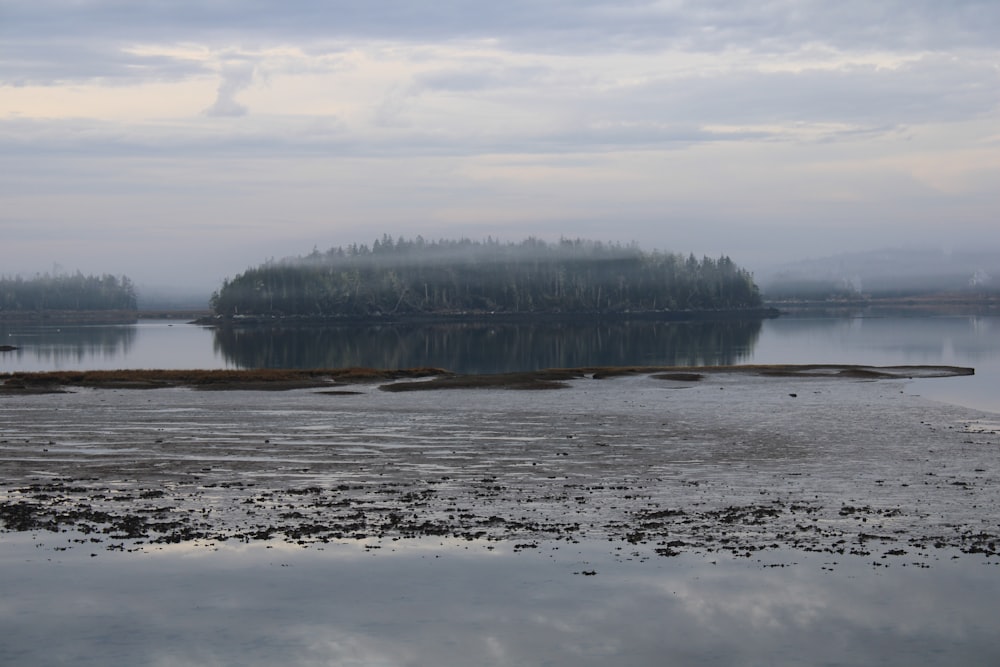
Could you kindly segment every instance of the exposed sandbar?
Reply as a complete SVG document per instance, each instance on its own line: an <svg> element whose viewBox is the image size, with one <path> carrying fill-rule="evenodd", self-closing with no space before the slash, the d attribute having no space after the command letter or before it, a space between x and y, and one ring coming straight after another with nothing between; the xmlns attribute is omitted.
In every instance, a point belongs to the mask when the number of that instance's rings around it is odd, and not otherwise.
<svg viewBox="0 0 1000 667"><path fill-rule="evenodd" d="M456 374L443 369L431 368L397 369L393 370L364 368L318 369L198 370L121 370L22 372L0 374L0 393L60 393L72 387L123 389L149 389L173 387L186 387L203 390L286 390L310 388L327 388L360 382L375 383L386 382L380 388L392 392L437 389L500 388L517 389L554 389L567 387L566 381L587 377L599 379L630 375L655 375L661 379L692 380L695 375L722 373L782 377L840 377L869 379L947 377L973 374L975 369L949 366L898 366L886 367L847 365L740 365L733 366L678 367L672 366L626 367L589 367L494 374Z"/></svg>
<svg viewBox="0 0 1000 667"><path fill-rule="evenodd" d="M111 549L143 549L160 543L277 540L306 545L342 540L376 541L434 537L444 540L504 540L529 549L544 541L601 540L614 550L642 544L664 557L683 552L752 554L780 548L926 564L961 552L994 559L1000 549L1000 531L994 511L1000 503L1000 421L989 415L921 399L903 391L906 379L966 374L969 370L944 367L771 366L698 369L581 369L541 372L469 391L385 393L381 386L452 381L453 376L431 369L412 375L354 369L348 375L316 370L317 385L280 392L252 390L226 373L209 373L247 391L201 393L187 388L203 386L173 372L149 376L164 384L146 391L123 390L129 383L59 384L70 393L45 395L10 392L0 398L0 529L39 533L41 542L59 549L100 543ZM566 385L563 391L508 391L528 380ZM296 381L313 371L272 376Z"/></svg>

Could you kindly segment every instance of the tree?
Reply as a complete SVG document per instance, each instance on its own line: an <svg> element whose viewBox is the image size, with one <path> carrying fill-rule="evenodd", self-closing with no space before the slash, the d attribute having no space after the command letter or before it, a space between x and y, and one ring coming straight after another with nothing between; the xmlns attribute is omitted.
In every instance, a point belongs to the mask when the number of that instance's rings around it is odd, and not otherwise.
<svg viewBox="0 0 1000 667"><path fill-rule="evenodd" d="M518 244L503 244L491 238L483 244L466 239L429 242L418 236L416 242L384 235L369 248L355 245L264 264L226 281L212 299L212 308L220 315L290 315L328 317L379 314L477 312L625 312L682 309L740 309L761 307L761 298L750 274L725 257L717 260L657 252L645 253L635 245L608 245L580 239L563 239L553 245L531 237Z"/></svg>

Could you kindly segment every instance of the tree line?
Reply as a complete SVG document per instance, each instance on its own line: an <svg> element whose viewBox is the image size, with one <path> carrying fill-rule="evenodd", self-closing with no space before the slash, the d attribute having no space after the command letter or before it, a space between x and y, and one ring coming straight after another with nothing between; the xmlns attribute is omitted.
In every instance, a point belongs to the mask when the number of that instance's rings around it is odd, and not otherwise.
<svg viewBox="0 0 1000 667"><path fill-rule="evenodd" d="M125 276L103 275L102 276L77 274L45 274L26 279L21 277L0 277L0 311L13 311L24 312L54 310L135 310L137 306L136 290L131 280Z"/></svg>
<svg viewBox="0 0 1000 667"><path fill-rule="evenodd" d="M229 279L212 295L211 304L216 315L335 317L356 317L425 314L490 313L609 313L753 309L762 306L761 296L751 274L724 256L716 259L640 250L638 246L564 239L554 244L533 238L519 242L456 240L395 239L386 235L369 246L356 244L320 252L317 248L307 256L267 262Z"/></svg>

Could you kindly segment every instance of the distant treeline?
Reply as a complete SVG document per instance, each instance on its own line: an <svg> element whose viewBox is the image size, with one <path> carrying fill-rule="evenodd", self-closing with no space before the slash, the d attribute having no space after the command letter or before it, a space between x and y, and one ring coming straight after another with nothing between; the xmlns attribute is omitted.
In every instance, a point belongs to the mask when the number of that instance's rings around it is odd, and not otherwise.
<svg viewBox="0 0 1000 667"><path fill-rule="evenodd" d="M496 241L397 239L385 236L371 245L339 247L297 258L269 262L226 280L210 301L217 315L333 317L476 313L562 313L733 310L759 308L763 302L750 274L725 257L714 259L640 250L637 246L573 240L550 243L531 238L516 244Z"/></svg>
<svg viewBox="0 0 1000 667"><path fill-rule="evenodd" d="M124 276L118 277L112 275L86 276L78 272L73 275L54 275L46 274L27 279L19 277L0 277L0 311L25 311L136 310L136 291L130 279Z"/></svg>

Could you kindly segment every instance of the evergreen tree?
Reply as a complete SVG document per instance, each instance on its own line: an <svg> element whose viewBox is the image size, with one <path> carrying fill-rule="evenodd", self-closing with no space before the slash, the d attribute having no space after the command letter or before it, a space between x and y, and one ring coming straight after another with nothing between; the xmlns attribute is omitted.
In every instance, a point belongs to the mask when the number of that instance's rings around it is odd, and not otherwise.
<svg viewBox="0 0 1000 667"><path fill-rule="evenodd" d="M0 310L4 311L89 310L135 310L137 306L136 290L130 279L125 276L118 277L113 275L86 276L79 272L73 275L56 274L40 274L31 279L0 277Z"/></svg>
<svg viewBox="0 0 1000 667"><path fill-rule="evenodd" d="M430 242L420 237L413 241L386 235L371 244L313 252L303 257L267 262L225 281L212 298L212 307L218 315L245 315L325 317L499 312L504 313L615 313L682 310L731 310L759 308L763 302L750 274L724 256L717 260L657 252L647 253L636 247L565 238L553 245L532 237L518 244L495 241L477 242L465 239Z"/></svg>

